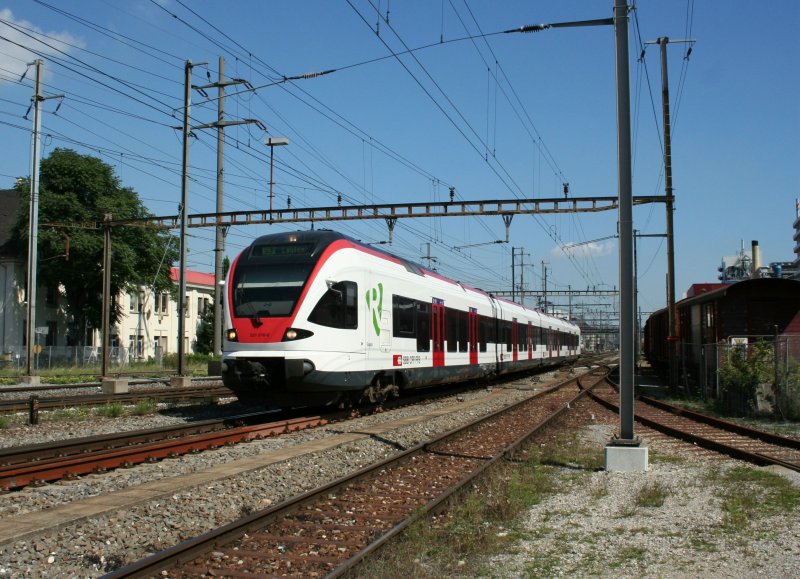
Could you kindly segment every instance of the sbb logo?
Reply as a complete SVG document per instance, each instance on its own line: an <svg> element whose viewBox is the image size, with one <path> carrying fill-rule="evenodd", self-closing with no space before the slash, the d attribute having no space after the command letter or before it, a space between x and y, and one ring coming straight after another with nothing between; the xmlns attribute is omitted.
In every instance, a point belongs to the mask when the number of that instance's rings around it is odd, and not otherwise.
<svg viewBox="0 0 800 579"><path fill-rule="evenodd" d="M393 355L393 366L402 366L402 355Z"/></svg>

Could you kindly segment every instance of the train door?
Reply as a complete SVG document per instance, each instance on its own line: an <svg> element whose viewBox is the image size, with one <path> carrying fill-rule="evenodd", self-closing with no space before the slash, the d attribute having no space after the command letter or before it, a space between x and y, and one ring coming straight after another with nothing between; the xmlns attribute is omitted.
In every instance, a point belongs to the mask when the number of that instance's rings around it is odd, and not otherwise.
<svg viewBox="0 0 800 579"><path fill-rule="evenodd" d="M478 362L478 317L476 308L469 308L468 321L468 333L469 355L469 363L475 366Z"/></svg>
<svg viewBox="0 0 800 579"><path fill-rule="evenodd" d="M527 348L528 360L532 360L533 356L533 328L532 323L530 320L527 325L527 331L526 342Z"/></svg>
<svg viewBox="0 0 800 579"><path fill-rule="evenodd" d="M445 333L445 309L443 300L434 298L432 303L431 326L433 362L433 367L444 366L445 360L445 354L444 343L446 338Z"/></svg>
<svg viewBox="0 0 800 579"><path fill-rule="evenodd" d="M547 332L547 336L546 340L547 342L548 358L551 358L553 355L553 332L551 327L548 327Z"/></svg>
<svg viewBox="0 0 800 579"><path fill-rule="evenodd" d="M518 331L519 331L517 318L512 318L511 338L512 344L512 359L514 362L518 361L518 350L519 346Z"/></svg>

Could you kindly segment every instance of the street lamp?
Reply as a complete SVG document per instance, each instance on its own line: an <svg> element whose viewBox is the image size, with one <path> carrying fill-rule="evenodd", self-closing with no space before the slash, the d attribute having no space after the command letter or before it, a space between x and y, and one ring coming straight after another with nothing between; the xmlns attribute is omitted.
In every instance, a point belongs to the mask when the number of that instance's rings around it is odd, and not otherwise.
<svg viewBox="0 0 800 579"><path fill-rule="evenodd" d="M270 219L273 208L273 186L274 182L273 178L274 162L274 147L288 145L290 141L285 137L270 137L266 139L265 143L270 149L270 171L269 194L269 203Z"/></svg>

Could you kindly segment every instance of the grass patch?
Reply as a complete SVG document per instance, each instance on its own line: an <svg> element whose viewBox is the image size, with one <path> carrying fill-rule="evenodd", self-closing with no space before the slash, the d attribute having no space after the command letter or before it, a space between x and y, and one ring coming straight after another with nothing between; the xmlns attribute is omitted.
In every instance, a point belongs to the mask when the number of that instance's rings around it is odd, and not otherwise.
<svg viewBox="0 0 800 579"><path fill-rule="evenodd" d="M494 554L511 552L517 542L524 539L540 538L553 532L547 521L564 515L559 512L545 513L539 526L532 530L525 530L520 519L530 508L569 485L588 481L589 471L601 468L603 463L603 449L581 441L576 434L571 433L548 440L547 445L532 447L527 461L499 466L475 485L468 493L452 500L446 513L435 517L423 516L394 541L351 571L346 577L370 578L383 577L391 578L411 576L422 579L456 576L467 577L492 575L487 562ZM524 570L525 576L552 576L559 559L559 553L552 551L547 553L531 553L532 559ZM598 485L597 492L603 496L609 492L607 485ZM577 538L571 535L564 539L565 548Z"/></svg>
<svg viewBox="0 0 800 579"><path fill-rule="evenodd" d="M635 504L640 507L662 507L669 493L668 489L662 484L657 481L649 482L642 486L636 494Z"/></svg>
<svg viewBox="0 0 800 579"><path fill-rule="evenodd" d="M148 399L137 401L131 410L131 414L135 416L143 416L152 414L156 411L157 405L155 401Z"/></svg>
<svg viewBox="0 0 800 579"><path fill-rule="evenodd" d="M75 408L69 408L57 409L48 415L45 414L41 416L46 420L49 420L54 422L85 421L92 418L92 414L87 407L77 407Z"/></svg>
<svg viewBox="0 0 800 579"><path fill-rule="evenodd" d="M790 481L783 477L766 470L744 466L740 466L723 472L717 471L710 476L711 480L721 487L717 494L722 498L722 508L724 515L721 529L726 532L737 533L747 529L754 520L767 516L794 512L800 505L800 490L792 485Z"/></svg>
<svg viewBox="0 0 800 579"><path fill-rule="evenodd" d="M626 547L617 552L614 560L609 563L610 566L614 568L622 567L631 563L644 563L647 550L643 547L629 546L631 547Z"/></svg>
<svg viewBox="0 0 800 579"><path fill-rule="evenodd" d="M532 456L542 464L561 466L586 470L602 470L604 466L604 451L602 447L588 445L580 439L577 432L573 431L558 436L543 446L537 448L532 451Z"/></svg>
<svg viewBox="0 0 800 579"><path fill-rule="evenodd" d="M12 423L11 417L7 416L0 416L0 429L5 429L9 428Z"/></svg>
<svg viewBox="0 0 800 579"><path fill-rule="evenodd" d="M534 458L521 464L502 466L476 485L469 493L455 500L445 513L436 517L423 516L406 530L402 536L351 572L348 577L383 577L410 576L423 579L455 575L472 576L481 574L488 556L510 549L524 534L517 518L528 509L556 491L560 486L556 470L539 464Z"/></svg>
<svg viewBox="0 0 800 579"><path fill-rule="evenodd" d="M120 403L108 403L100 407L96 408L95 413L99 416L109 418L117 418L123 415L125 410L123 405Z"/></svg>

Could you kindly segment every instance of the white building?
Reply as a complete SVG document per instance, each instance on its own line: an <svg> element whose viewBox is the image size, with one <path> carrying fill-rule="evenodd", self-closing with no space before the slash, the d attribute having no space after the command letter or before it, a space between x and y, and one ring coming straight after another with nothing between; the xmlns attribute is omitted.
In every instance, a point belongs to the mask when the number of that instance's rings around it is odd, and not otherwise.
<svg viewBox="0 0 800 579"><path fill-rule="evenodd" d="M122 312L122 318L110 328L111 356L116 363L127 363L137 360L158 359L165 354L178 352L178 333L177 303L165 292L157 295L142 286L137 292L123 293L116 298ZM0 298L0 337L2 360L20 363L26 355L26 305L25 301L26 263L17 251L10 250L8 245L21 197L16 190L0 191ZM35 317L37 343L42 346L39 368L57 362L72 361L79 363L93 361L99 354L102 338L99 328L86 328L85 346L79 350L67 334L68 320L59 289L40 286L37 291L37 303ZM213 305L214 275L187 270L187 303L184 341L186 353L193 351L198 325L204 309ZM178 268L172 268L171 274L174 281L178 280Z"/></svg>

